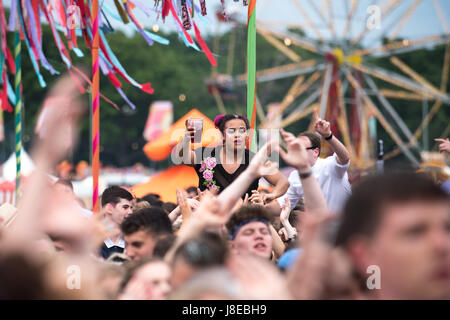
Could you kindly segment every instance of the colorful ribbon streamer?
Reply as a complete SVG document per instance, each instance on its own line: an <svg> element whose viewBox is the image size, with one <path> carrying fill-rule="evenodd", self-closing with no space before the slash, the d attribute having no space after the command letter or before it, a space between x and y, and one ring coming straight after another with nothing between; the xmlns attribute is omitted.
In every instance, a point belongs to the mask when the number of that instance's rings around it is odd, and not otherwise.
<svg viewBox="0 0 450 320"><path fill-rule="evenodd" d="M3 86L1 94L1 104L0 111L5 110L11 113L12 109L8 101L8 90L7 67L6 63L7 61L11 67L11 59L6 40L6 19L3 4L0 0L0 8L1 30L1 61L0 65L1 77L1 82Z"/></svg>
<svg viewBox="0 0 450 320"><path fill-rule="evenodd" d="M167 45L171 42L169 40L145 30L143 30L148 37L154 41L165 45ZM104 3L103 4L102 8L109 16L118 21L121 21L121 17L114 13L112 9ZM135 30L138 31L137 27L134 24L130 26Z"/></svg>
<svg viewBox="0 0 450 320"><path fill-rule="evenodd" d="M21 27L22 27L21 31L23 32L24 36L25 44L27 48L33 67L38 78L39 83L42 88L46 87L46 83L41 74L39 68L36 57L35 52L31 47L28 38L22 11L20 4L21 3L18 3L18 14ZM20 29L19 32L20 34Z"/></svg>
<svg viewBox="0 0 450 320"><path fill-rule="evenodd" d="M49 70L51 74L59 74L48 61L43 51L41 20L46 20L51 28L52 34L61 59L69 71L73 67L69 52L70 49L80 58L84 56L82 51L78 48L77 37L82 36L88 49L92 50L93 37L92 25L95 18L91 0L11 0L10 15L7 27L11 31L15 31L15 26L19 24L20 36L24 43L41 87L46 87L46 82L40 70L41 67ZM179 35L186 45L198 51L203 51L212 65L217 65L214 57L204 42L194 19L194 11L198 12L196 16L204 23L208 24L207 18L203 17L205 6L205 1L200 1L200 7L196 6L193 0L184 0L184 11L188 10L190 14L185 14L185 22L190 22L194 27L197 44L183 26L180 17L182 11L181 1L165 0L156 2L154 7L149 6L146 1L138 0L115 0L114 4L118 11L112 10L102 1L97 7L99 16L102 8L115 19L129 24L131 28L139 32L150 46L154 42L169 44L168 40L156 34L147 31L134 15L133 11L136 7L149 17L151 13L162 16L163 22L168 14L173 15ZM148 93L154 93L150 83L139 84L127 74L109 47L105 38L100 31L99 48L99 54L108 65L108 78L110 73L119 75L129 83ZM7 84L7 71L14 74L14 68L10 67L15 59L7 59L8 50L2 45L0 52L0 83ZM1 92L2 106L6 109L11 98L8 86L4 85ZM132 105L123 92L119 92L125 101ZM6 17L2 22L2 29L6 28ZM9 68L4 67L5 61L8 62ZM98 28L102 27L100 19ZM108 19L104 13L104 20Z"/></svg>

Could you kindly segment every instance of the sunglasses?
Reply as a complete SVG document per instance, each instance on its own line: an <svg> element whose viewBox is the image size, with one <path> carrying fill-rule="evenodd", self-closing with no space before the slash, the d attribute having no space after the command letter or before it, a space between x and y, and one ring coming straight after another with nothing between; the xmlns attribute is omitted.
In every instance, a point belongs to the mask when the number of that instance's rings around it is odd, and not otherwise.
<svg viewBox="0 0 450 320"><path fill-rule="evenodd" d="M313 146L311 147L306 148L306 150L312 150L318 148Z"/></svg>

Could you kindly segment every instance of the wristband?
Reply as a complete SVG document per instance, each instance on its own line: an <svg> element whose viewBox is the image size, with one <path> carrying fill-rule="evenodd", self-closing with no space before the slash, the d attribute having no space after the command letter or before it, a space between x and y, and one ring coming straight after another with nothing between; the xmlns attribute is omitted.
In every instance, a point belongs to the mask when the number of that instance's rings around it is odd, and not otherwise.
<svg viewBox="0 0 450 320"><path fill-rule="evenodd" d="M305 173L301 173L299 172L300 179L305 179L311 176L312 175L312 171L311 170Z"/></svg>
<svg viewBox="0 0 450 320"><path fill-rule="evenodd" d="M327 141L332 139L333 135L332 131L330 134L331 135L323 139L327 140Z"/></svg>

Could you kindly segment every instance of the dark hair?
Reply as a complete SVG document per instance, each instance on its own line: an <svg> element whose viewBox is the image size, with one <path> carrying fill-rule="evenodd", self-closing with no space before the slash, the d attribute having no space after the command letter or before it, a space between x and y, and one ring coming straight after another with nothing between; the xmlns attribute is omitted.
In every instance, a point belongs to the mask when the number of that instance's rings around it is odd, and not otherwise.
<svg viewBox="0 0 450 320"><path fill-rule="evenodd" d="M256 219L266 220L268 223L272 220L268 211L268 210L261 206L257 205L244 205L237 211L233 214L229 220L226 225L229 235L233 234L237 231L236 228L246 223L246 221L251 222Z"/></svg>
<svg viewBox="0 0 450 320"><path fill-rule="evenodd" d="M168 235L163 236L160 238L158 240L155 244L153 251L153 257L158 257L163 258L173 245L175 243L176 237L176 236L172 234L168 234Z"/></svg>
<svg viewBox="0 0 450 320"><path fill-rule="evenodd" d="M177 206L175 203L169 202L165 202L167 203L163 203L162 208L167 214L168 214L174 210Z"/></svg>
<svg viewBox="0 0 450 320"><path fill-rule="evenodd" d="M204 232L199 236L185 242L176 250L173 261L175 261L179 258L182 258L185 263L195 268L204 268L214 266L219 266L224 264L227 256L227 245L218 234L210 232Z"/></svg>
<svg viewBox="0 0 450 320"><path fill-rule="evenodd" d="M295 239L288 242L285 248L284 253L288 251L289 250L293 249L300 248L300 242L298 238Z"/></svg>
<svg viewBox="0 0 450 320"><path fill-rule="evenodd" d="M143 201L147 201L151 206L161 207L162 206L164 202L159 199L159 196L158 196L154 194L149 194L139 199Z"/></svg>
<svg viewBox="0 0 450 320"><path fill-rule="evenodd" d="M386 205L416 201L432 202L439 201L448 201L449 197L438 185L428 178L414 173L397 172L382 175L369 177L361 181L354 189L344 208L341 222L337 232L335 243L338 246L346 247L354 236L361 235L368 237L373 236L377 230L382 219L383 209Z"/></svg>
<svg viewBox="0 0 450 320"><path fill-rule="evenodd" d="M239 119L244 121L247 129L251 128L250 127L247 117L241 114L226 114L224 115L220 115L215 118L214 123L217 129L219 129L222 134L224 134L225 124L230 120Z"/></svg>
<svg viewBox="0 0 450 320"><path fill-rule="evenodd" d="M0 300L12 300L23 299L27 300L42 299L47 299L52 297L47 296L45 280L44 278L45 274L44 266L38 264L21 252L0 252Z"/></svg>
<svg viewBox="0 0 450 320"><path fill-rule="evenodd" d="M302 137L302 136L306 137L310 140L312 147L317 148L319 149L319 153L320 155L321 147L321 139L320 135L314 132L303 132L298 135L298 137Z"/></svg>
<svg viewBox="0 0 450 320"><path fill-rule="evenodd" d="M130 201L133 200L133 196L131 193L124 189L118 186L112 186L106 189L105 189L101 197L101 203L102 207L109 203L113 204L114 206L122 200L120 199L125 199Z"/></svg>
<svg viewBox="0 0 450 320"><path fill-rule="evenodd" d="M197 196L198 194L198 192L197 187L193 186L190 187L188 187L188 188L184 190L188 193L194 192Z"/></svg>
<svg viewBox="0 0 450 320"><path fill-rule="evenodd" d="M295 227L297 226L299 219L299 218L298 214L299 210L291 210L288 220L291 225Z"/></svg>
<svg viewBox="0 0 450 320"><path fill-rule="evenodd" d="M67 186L73 191L74 189L73 185L71 181L67 179L60 179L62 178L58 179L55 183L56 184L54 185L59 184Z"/></svg>
<svg viewBox="0 0 450 320"><path fill-rule="evenodd" d="M161 208L157 207L152 207L150 208L144 208L137 211L128 216L122 223L120 227L123 234L125 235L129 235L141 230L144 230L148 234L153 236L157 236L165 234L172 234L172 225L170 220L167 215Z"/></svg>

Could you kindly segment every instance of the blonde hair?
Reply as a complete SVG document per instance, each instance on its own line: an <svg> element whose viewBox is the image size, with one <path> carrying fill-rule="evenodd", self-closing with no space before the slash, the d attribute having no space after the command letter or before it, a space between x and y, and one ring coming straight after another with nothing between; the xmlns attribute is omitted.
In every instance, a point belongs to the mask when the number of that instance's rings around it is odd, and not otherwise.
<svg viewBox="0 0 450 320"><path fill-rule="evenodd" d="M415 172L422 174L428 177L436 183L441 184L446 181L450 179L450 177L443 169L443 168L436 166L424 166Z"/></svg>
<svg viewBox="0 0 450 320"><path fill-rule="evenodd" d="M136 212L140 210L140 209L149 208L151 207L150 203L146 201L141 201L137 203L133 208L133 212Z"/></svg>

